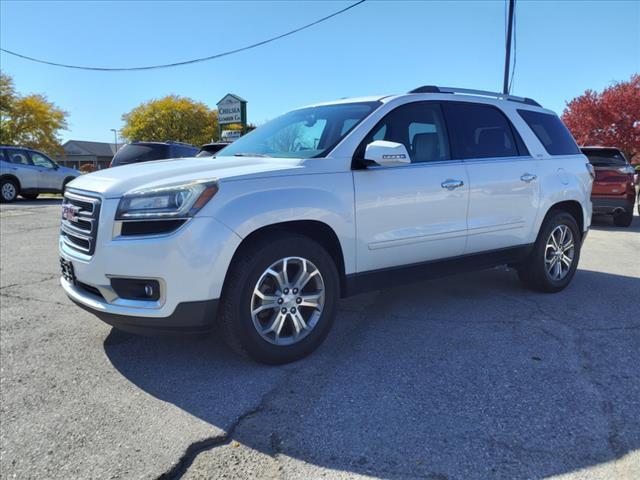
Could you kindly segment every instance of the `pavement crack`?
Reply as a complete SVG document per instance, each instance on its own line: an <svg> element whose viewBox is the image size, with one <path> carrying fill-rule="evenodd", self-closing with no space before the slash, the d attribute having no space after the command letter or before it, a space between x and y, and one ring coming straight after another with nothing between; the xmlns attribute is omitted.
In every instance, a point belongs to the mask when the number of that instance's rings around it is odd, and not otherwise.
<svg viewBox="0 0 640 480"><path fill-rule="evenodd" d="M16 299L28 301L33 301L48 304L58 305L67 307L72 305L68 303L57 302L57 301L44 300L32 297L28 297L17 295L8 294L3 292L0 293L0 297Z"/></svg>
<svg viewBox="0 0 640 480"><path fill-rule="evenodd" d="M15 283L7 285L0 287L0 290L9 289L7 288L15 287L19 287L36 285L48 281L59 278L59 274L54 274L56 275L50 275L42 279L36 281L25 283Z"/></svg>

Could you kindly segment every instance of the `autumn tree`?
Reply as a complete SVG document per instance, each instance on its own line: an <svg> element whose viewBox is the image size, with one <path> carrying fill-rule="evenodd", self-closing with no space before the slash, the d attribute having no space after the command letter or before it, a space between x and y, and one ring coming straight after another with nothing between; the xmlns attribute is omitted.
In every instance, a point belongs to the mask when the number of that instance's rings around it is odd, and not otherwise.
<svg viewBox="0 0 640 480"><path fill-rule="evenodd" d="M599 93L589 89L582 95L568 102L563 114L562 119L580 145L596 145L617 147L626 153L629 159L636 163L640 161L640 74L634 74L628 82L618 82Z"/></svg>
<svg viewBox="0 0 640 480"><path fill-rule="evenodd" d="M188 98L175 95L170 95L163 98L149 101L142 104L122 116L125 125L122 130L122 136L130 141L165 141L169 140L185 142L196 145L201 145L210 142L218 137L217 111L210 108L203 103Z"/></svg>
<svg viewBox="0 0 640 480"><path fill-rule="evenodd" d="M62 152L61 141L59 137L59 131L67 129L66 119L68 114L49 101L44 95L38 94L23 96L16 93L13 81L10 76L0 73L0 143L4 144L25 146L46 152L51 155Z"/></svg>

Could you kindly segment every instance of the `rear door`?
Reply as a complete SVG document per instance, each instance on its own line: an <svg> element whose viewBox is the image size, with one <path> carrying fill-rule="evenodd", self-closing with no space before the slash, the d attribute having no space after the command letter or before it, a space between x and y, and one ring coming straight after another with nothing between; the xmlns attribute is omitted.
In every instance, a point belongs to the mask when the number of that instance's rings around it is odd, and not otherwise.
<svg viewBox="0 0 640 480"><path fill-rule="evenodd" d="M38 190L38 177L39 173L37 167L33 166L28 151L23 149L11 148L7 148L5 151L5 158L11 164L7 166L8 170L18 178L20 182L20 186L22 190Z"/></svg>
<svg viewBox="0 0 640 480"><path fill-rule="evenodd" d="M466 239L466 219L469 190L469 183L463 162L451 160L449 143L440 105L436 102L417 102L399 106L384 117L362 142L356 153L356 160L363 158L365 146L375 140L385 140L404 144L411 158L411 164L399 166L385 167L373 165L353 172L355 195L357 242L357 268L359 272L368 271L458 256L463 253Z"/></svg>
<svg viewBox="0 0 640 480"><path fill-rule="evenodd" d="M494 105L466 102L444 102L443 106L451 138L454 157L462 159L468 171L470 185L468 219L468 238L465 253L474 253L505 248L530 243L539 203L539 183L537 179L537 162L529 154L522 140L504 113Z"/></svg>

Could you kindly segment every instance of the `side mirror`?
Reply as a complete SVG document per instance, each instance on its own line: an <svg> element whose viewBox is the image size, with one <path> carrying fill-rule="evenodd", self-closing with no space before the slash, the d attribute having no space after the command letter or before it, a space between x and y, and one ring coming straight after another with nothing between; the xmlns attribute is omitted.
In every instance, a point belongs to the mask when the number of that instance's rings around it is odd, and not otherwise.
<svg viewBox="0 0 640 480"><path fill-rule="evenodd" d="M403 144L399 143L381 140L376 140L366 146L364 158L368 161L372 161L381 166L396 166L410 164L411 160L406 148Z"/></svg>

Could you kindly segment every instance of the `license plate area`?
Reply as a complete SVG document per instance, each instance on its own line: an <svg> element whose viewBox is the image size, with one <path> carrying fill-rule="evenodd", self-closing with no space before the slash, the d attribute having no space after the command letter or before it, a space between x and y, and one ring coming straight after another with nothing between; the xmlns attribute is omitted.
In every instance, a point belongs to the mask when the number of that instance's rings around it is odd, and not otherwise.
<svg viewBox="0 0 640 480"><path fill-rule="evenodd" d="M76 283L76 279L74 269L72 262L61 257L60 260L61 272L64 279L68 282L75 285Z"/></svg>

